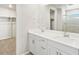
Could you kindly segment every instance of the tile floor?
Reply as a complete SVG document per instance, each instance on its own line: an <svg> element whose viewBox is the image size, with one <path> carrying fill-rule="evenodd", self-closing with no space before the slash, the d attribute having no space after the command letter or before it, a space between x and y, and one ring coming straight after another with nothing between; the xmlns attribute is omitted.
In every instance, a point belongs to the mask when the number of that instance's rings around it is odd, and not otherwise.
<svg viewBox="0 0 79 59"><path fill-rule="evenodd" d="M9 38L11 39L6 39L0 40L0 55L15 55L16 53L16 39L14 38Z"/></svg>

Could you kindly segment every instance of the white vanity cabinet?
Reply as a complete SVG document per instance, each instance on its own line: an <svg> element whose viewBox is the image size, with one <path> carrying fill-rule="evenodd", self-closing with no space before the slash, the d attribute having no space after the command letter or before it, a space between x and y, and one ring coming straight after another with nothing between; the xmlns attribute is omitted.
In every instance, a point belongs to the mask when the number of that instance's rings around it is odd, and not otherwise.
<svg viewBox="0 0 79 59"><path fill-rule="evenodd" d="M52 40L48 39L49 38L41 37L41 36L30 33L29 34L29 49L33 54L38 55L78 55L79 53L79 49L71 47L67 45L60 43L57 41L57 42L53 40L56 40L52 38Z"/></svg>
<svg viewBox="0 0 79 59"><path fill-rule="evenodd" d="M59 48L55 46L57 45L52 43L54 42L49 40L48 43L48 55L70 55L68 53L64 52L59 49L57 49Z"/></svg>
<svg viewBox="0 0 79 59"><path fill-rule="evenodd" d="M57 55L57 53L58 53L56 48L52 46L49 46L48 49L48 55Z"/></svg>
<svg viewBox="0 0 79 59"><path fill-rule="evenodd" d="M37 36L39 37L39 53L37 54L42 55L47 55L48 53L48 43L47 39Z"/></svg>
<svg viewBox="0 0 79 59"><path fill-rule="evenodd" d="M55 48L56 53L55 51L56 55L78 55L79 53L79 49L66 45L62 43L60 43L57 41L52 40L48 40L48 46L50 46L49 53L49 54L52 53L52 55ZM50 49L52 49L52 52L50 52Z"/></svg>
<svg viewBox="0 0 79 59"><path fill-rule="evenodd" d="M57 52L57 55L70 55L70 54L59 50L58 48L56 52Z"/></svg>
<svg viewBox="0 0 79 59"><path fill-rule="evenodd" d="M47 44L48 45L47 43L48 41L38 36L31 34L29 34L29 49L33 54L38 55L47 55L48 53L48 49L47 46L48 48Z"/></svg>
<svg viewBox="0 0 79 59"><path fill-rule="evenodd" d="M61 51L60 50L56 48L51 46L49 49L48 54L49 55L70 55L68 53Z"/></svg>

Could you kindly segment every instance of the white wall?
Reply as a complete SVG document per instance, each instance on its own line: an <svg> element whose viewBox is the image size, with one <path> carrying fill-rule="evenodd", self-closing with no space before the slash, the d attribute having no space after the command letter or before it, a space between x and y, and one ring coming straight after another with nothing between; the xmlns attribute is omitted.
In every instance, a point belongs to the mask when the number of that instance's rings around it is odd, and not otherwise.
<svg viewBox="0 0 79 59"><path fill-rule="evenodd" d="M43 29L49 29L49 21L50 17L49 19L50 15L49 17L49 12L46 12L50 10L44 5L36 5L32 4L34 5L30 4L32 5L16 5L17 18L16 21L17 19L16 23L17 21L16 27L17 25L17 35L16 39L17 37L16 46L16 54L23 54L28 51L28 46L27 42L28 44L27 35L27 31L30 29L40 28Z"/></svg>
<svg viewBox="0 0 79 59"><path fill-rule="evenodd" d="M17 39L16 46L17 44L16 49L16 54L23 54L28 51L28 47L29 49L27 42L28 44L27 35L27 31L30 29L36 29L34 28L38 29L36 28L43 29L50 29L50 9L54 10L55 12L55 17L54 26L54 30L62 30L62 23L61 25L62 21L62 16L61 18L62 14L61 12L63 11L52 6L43 5L35 4L36 5L32 4L34 5L30 4L31 5L26 4L28 5L16 5L17 18L16 21L17 19L16 23L17 21L16 27L17 25Z"/></svg>
<svg viewBox="0 0 79 59"><path fill-rule="evenodd" d="M62 9L61 8L57 8L57 29L58 31L62 31L63 29L63 16Z"/></svg>
<svg viewBox="0 0 79 59"><path fill-rule="evenodd" d="M39 12L40 17L38 21L39 23L40 28L45 29L50 29L50 11L49 6L45 5L40 5L39 9L40 7Z"/></svg>
<svg viewBox="0 0 79 59"><path fill-rule="evenodd" d="M16 11L11 9L5 8L0 7L0 41L2 39L10 38L11 37L10 33L11 25L10 24L12 23L8 22L8 18L1 18L2 17L16 17Z"/></svg>
<svg viewBox="0 0 79 59"><path fill-rule="evenodd" d="M27 30L30 28L35 28L39 25L37 23L38 11L37 13L38 9L37 5L16 5L16 9L17 15L16 20L17 24L16 22L17 29L16 33L17 31L16 37L17 35L16 40L17 38L16 45L16 53L19 54L23 54L28 50L27 41Z"/></svg>
<svg viewBox="0 0 79 59"><path fill-rule="evenodd" d="M0 16L7 17L16 17L16 11L11 9L5 8L0 8Z"/></svg>

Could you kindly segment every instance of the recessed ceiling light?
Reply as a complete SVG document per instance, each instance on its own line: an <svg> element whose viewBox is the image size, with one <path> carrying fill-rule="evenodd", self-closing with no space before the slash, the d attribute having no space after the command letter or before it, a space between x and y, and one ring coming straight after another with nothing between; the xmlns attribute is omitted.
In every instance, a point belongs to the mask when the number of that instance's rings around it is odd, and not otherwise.
<svg viewBox="0 0 79 59"><path fill-rule="evenodd" d="M12 4L9 4L9 8L12 8Z"/></svg>

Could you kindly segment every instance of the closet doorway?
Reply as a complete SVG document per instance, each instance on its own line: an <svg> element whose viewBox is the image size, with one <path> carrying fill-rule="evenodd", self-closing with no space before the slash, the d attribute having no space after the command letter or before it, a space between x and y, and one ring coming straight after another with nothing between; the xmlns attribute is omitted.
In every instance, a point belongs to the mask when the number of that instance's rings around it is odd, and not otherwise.
<svg viewBox="0 0 79 59"><path fill-rule="evenodd" d="M11 5L9 8L9 4L0 4L0 55L15 55L16 53L16 13L15 6L17 5Z"/></svg>

